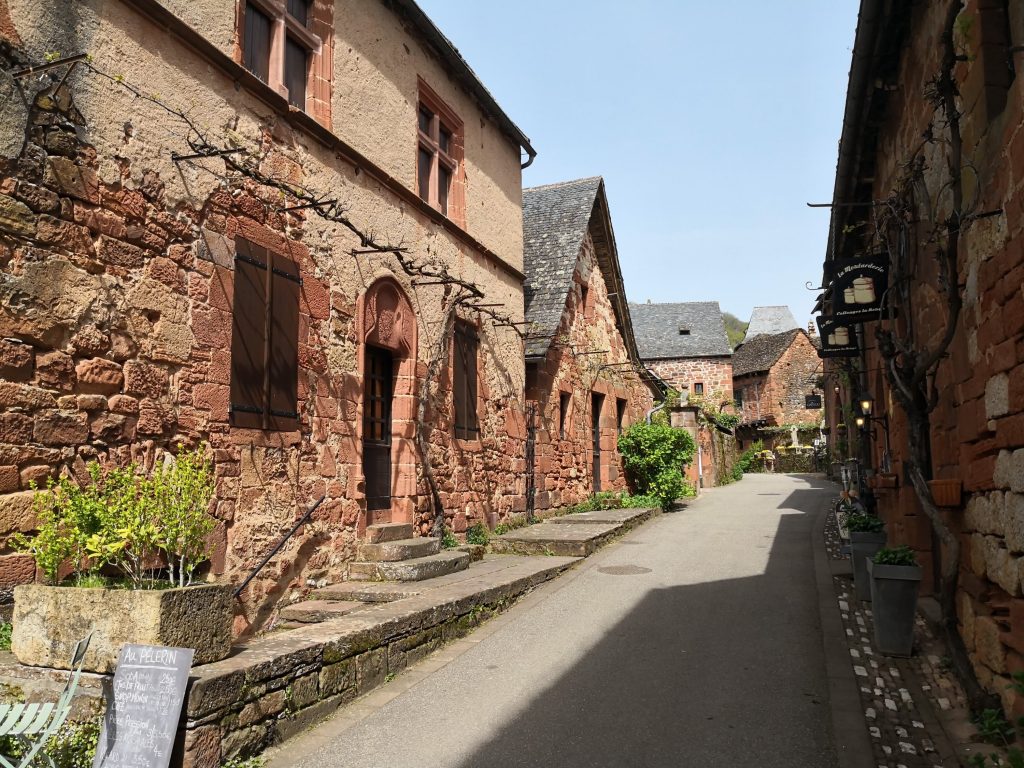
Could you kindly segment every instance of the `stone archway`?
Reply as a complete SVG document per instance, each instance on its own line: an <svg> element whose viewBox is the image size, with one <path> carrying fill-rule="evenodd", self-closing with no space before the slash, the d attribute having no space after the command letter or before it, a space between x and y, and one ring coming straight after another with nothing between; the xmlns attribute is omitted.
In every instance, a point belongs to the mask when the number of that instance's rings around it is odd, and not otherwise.
<svg viewBox="0 0 1024 768"><path fill-rule="evenodd" d="M358 313L360 324L359 368L363 383L359 425L362 483L367 524L413 521L416 497L416 454L415 447L417 322L411 303L401 286L392 278L384 277L373 283L361 298Z"/></svg>

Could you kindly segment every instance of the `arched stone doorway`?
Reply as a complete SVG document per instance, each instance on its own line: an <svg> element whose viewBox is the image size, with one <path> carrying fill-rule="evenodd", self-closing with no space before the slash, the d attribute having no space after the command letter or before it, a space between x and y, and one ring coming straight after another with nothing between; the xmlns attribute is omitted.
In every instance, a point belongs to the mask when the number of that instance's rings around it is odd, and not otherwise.
<svg viewBox="0 0 1024 768"><path fill-rule="evenodd" d="M374 282L362 297L359 310L360 334L359 364L363 380L360 427L361 466L367 524L413 521L416 492L416 454L414 441L416 408L416 317L408 297L398 283L391 278L385 277Z"/></svg>

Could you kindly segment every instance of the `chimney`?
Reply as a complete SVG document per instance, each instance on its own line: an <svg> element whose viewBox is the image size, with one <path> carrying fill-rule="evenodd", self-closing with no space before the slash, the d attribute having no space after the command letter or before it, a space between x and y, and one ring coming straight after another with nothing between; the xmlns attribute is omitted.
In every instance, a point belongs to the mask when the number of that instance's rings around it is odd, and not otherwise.
<svg viewBox="0 0 1024 768"><path fill-rule="evenodd" d="M808 321L807 330L809 336L816 336L816 330L814 320Z"/></svg>

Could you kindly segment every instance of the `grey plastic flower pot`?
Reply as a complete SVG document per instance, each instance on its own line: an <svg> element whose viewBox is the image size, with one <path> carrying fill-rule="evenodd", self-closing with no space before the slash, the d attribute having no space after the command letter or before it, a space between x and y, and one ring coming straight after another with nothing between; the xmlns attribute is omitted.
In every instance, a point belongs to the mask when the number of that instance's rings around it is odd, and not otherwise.
<svg viewBox="0 0 1024 768"><path fill-rule="evenodd" d="M913 648L915 618L919 584L923 570L918 566L879 565L868 559L866 563L871 585L873 618L876 650L883 654L893 656L910 656Z"/></svg>
<svg viewBox="0 0 1024 768"><path fill-rule="evenodd" d="M851 556L854 579L855 595L858 600L865 601L871 601L871 588L866 563L880 549L885 545L886 535L884 531L878 532L851 532Z"/></svg>

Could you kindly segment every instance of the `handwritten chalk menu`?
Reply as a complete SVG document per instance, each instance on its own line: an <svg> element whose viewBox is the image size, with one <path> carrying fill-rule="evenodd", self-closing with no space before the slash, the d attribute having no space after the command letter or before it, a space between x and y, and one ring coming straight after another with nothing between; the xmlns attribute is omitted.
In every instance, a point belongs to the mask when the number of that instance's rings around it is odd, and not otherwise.
<svg viewBox="0 0 1024 768"><path fill-rule="evenodd" d="M115 672L92 768L168 768L194 653L192 649L128 644L122 647Z"/></svg>

